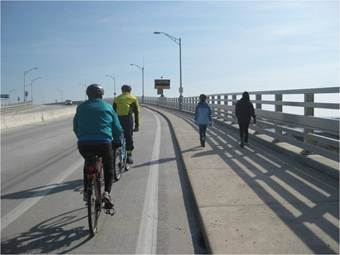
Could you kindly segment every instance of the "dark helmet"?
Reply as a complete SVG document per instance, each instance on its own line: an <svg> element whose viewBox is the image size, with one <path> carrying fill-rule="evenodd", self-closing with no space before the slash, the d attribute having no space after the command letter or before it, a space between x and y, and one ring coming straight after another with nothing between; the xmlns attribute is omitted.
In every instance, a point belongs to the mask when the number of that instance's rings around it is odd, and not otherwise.
<svg viewBox="0 0 340 255"><path fill-rule="evenodd" d="M121 88L122 92L131 92L131 86L127 85L123 85Z"/></svg>
<svg viewBox="0 0 340 255"><path fill-rule="evenodd" d="M87 87L86 92L87 96L91 99L100 98L104 95L104 89L98 84L92 84Z"/></svg>
<svg viewBox="0 0 340 255"><path fill-rule="evenodd" d="M242 97L243 100L249 101L250 100L249 93L247 92L243 92Z"/></svg>
<svg viewBox="0 0 340 255"><path fill-rule="evenodd" d="M199 97L199 98L201 102L205 102L207 98L208 97L204 94L201 94Z"/></svg>

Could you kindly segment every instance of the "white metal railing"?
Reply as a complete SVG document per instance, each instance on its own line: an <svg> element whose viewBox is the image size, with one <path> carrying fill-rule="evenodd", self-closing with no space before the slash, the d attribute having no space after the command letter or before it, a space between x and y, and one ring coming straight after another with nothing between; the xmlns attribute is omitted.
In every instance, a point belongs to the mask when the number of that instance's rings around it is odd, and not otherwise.
<svg viewBox="0 0 340 255"><path fill-rule="evenodd" d="M257 118L257 123L254 127L255 132L266 134L274 138L276 142L284 141L304 149L304 153L315 153L324 156L333 160L339 161L339 119L333 119L314 116L315 109L326 109L335 111L339 117L339 100L340 87L328 87L326 88L299 89L293 90L255 91L248 92L254 105ZM234 125L238 123L234 112L236 103L241 96L243 92L236 93L226 93L209 95L207 100L212 109L214 119L222 122L228 125ZM144 103L179 110L179 98L152 97L144 97ZM196 105L199 101L199 96L183 98L182 111L192 113L194 113ZM293 107L303 109L303 114L288 113L283 110L285 106ZM315 97L324 93L332 101L324 102L316 102ZM297 101L285 100L286 95L300 96L303 100ZM268 110L264 109L269 105L274 106L274 110ZM273 99L263 99L263 97L268 97L269 94Z"/></svg>

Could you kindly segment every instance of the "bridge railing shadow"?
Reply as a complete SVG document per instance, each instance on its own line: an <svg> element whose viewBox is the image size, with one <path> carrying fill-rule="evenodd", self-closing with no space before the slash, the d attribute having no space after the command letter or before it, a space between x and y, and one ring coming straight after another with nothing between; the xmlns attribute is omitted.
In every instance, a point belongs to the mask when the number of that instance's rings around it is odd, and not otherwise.
<svg viewBox="0 0 340 255"><path fill-rule="evenodd" d="M316 253L334 253L338 252L339 244L339 185L337 180L312 169L307 169L301 165L292 161L286 156L281 154L280 157L273 155L261 145L257 143L252 144L248 147L241 149L238 143L238 133L225 128L221 125L216 125L212 128L209 128L207 132L207 142L211 146L211 150L207 151L195 152L198 147L192 148L194 158L204 156L210 154L218 155L238 176L244 180L247 184L257 195L310 249ZM182 117L197 131L197 127L193 122L192 118L182 115ZM334 246L338 249L333 250Z"/></svg>

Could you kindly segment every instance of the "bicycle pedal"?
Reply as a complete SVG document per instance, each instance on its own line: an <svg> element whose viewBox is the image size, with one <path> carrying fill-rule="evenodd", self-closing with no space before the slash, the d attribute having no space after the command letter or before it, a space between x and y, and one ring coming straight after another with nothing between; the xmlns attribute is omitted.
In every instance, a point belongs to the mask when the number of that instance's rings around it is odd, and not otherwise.
<svg viewBox="0 0 340 255"><path fill-rule="evenodd" d="M105 209L105 213L112 216L116 213L116 211L113 207L112 209Z"/></svg>

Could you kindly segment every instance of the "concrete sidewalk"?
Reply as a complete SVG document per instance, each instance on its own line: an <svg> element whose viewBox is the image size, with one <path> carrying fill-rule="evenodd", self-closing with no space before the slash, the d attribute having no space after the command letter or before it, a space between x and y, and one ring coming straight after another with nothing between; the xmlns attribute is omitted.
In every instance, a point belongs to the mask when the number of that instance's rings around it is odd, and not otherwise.
<svg viewBox="0 0 340 255"><path fill-rule="evenodd" d="M205 148L200 148L197 129L190 119L181 118L167 111L151 107L164 115L168 120L174 131L181 152L197 205L206 242L211 253L245 254L250 253L262 254L267 253L287 253L291 254L314 253L338 253L339 249L339 188L337 180L307 167L294 161L284 154L274 153L271 149L250 140L251 146L241 149L238 144L237 133L226 129L212 128L208 129L207 144Z"/></svg>

